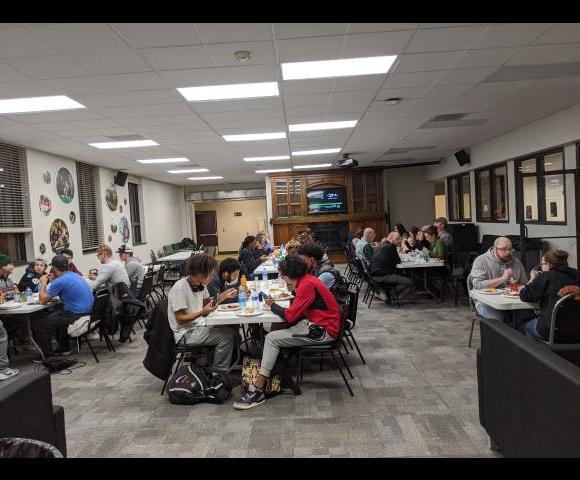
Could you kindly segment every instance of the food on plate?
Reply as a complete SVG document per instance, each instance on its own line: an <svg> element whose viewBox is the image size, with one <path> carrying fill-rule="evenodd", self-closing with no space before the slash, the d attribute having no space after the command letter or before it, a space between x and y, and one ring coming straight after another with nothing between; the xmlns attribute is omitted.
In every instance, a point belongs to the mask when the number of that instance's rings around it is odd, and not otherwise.
<svg viewBox="0 0 580 480"><path fill-rule="evenodd" d="M245 314L250 314L254 313L254 307L250 306L248 307L246 307L244 311Z"/></svg>
<svg viewBox="0 0 580 480"><path fill-rule="evenodd" d="M505 292L504 295L514 297L519 297L519 291L517 292L511 291L509 290Z"/></svg>
<svg viewBox="0 0 580 480"><path fill-rule="evenodd" d="M270 293L275 292L281 292L282 290L281 288L277 287L270 287L269 289Z"/></svg>
<svg viewBox="0 0 580 480"><path fill-rule="evenodd" d="M232 304L226 304L220 305L220 309L225 310L230 310L228 311L236 310L240 309L240 308L239 304L235 303L230 303Z"/></svg>
<svg viewBox="0 0 580 480"><path fill-rule="evenodd" d="M271 294L272 298L275 300L279 300L284 299L290 297L290 294L287 292L279 291L281 292L276 292Z"/></svg>
<svg viewBox="0 0 580 480"><path fill-rule="evenodd" d="M485 288L481 290L481 291L485 293L498 293L502 291L496 288Z"/></svg>

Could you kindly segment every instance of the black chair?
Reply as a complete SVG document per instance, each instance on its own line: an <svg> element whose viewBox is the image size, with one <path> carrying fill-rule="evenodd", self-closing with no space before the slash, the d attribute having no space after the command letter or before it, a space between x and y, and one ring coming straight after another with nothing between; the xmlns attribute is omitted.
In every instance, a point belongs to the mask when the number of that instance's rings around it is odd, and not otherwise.
<svg viewBox="0 0 580 480"><path fill-rule="evenodd" d="M350 344L349 338L351 339L356 349L363 364L367 364L362 354L354 336L353 331L356 325L358 306L358 300L360 292L360 287L353 283L348 283L349 293L349 299L346 310L346 316L345 337Z"/></svg>
<svg viewBox="0 0 580 480"><path fill-rule="evenodd" d="M400 307L400 303L395 288L387 285L380 284L373 279L369 267L368 262L364 259L360 257L355 257L355 264L364 280L367 284L367 288L363 297L363 303L366 303L368 298L368 302L367 306L369 309L376 294L377 296L381 291L385 293L388 299L388 302L397 306Z"/></svg>
<svg viewBox="0 0 580 480"><path fill-rule="evenodd" d="M549 338L547 342L549 345L560 344L580 344L580 287L576 286L571 286L571 292L565 295L556 302L552 311Z"/></svg>
<svg viewBox="0 0 580 480"><path fill-rule="evenodd" d="M157 272L153 286L152 292L158 297L158 301L166 297L164 287L165 265L161 264Z"/></svg>
<svg viewBox="0 0 580 480"><path fill-rule="evenodd" d="M152 296L154 285L154 275L152 271L150 273L149 271L144 275L142 286L137 299L138 300L146 304L148 312L154 308L155 302Z"/></svg>
<svg viewBox="0 0 580 480"><path fill-rule="evenodd" d="M98 330L100 338L104 339L109 351L115 351L112 340L107 331L104 324L106 319L109 314L110 298L110 293L106 288L97 291L94 295L94 300L93 309L90 316L87 332L77 337L76 336L77 349L77 353L80 353L83 340L87 344L97 364L100 363L88 336Z"/></svg>
<svg viewBox="0 0 580 480"><path fill-rule="evenodd" d="M157 257L154 251L152 250L150 250L150 254L151 264L153 265L157 264Z"/></svg>

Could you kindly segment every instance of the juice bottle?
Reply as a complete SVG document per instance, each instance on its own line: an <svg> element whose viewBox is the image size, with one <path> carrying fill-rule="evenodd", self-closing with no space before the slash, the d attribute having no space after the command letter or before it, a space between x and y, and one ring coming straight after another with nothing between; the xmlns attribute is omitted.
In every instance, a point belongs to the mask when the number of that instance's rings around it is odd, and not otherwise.
<svg viewBox="0 0 580 480"><path fill-rule="evenodd" d="M240 281L240 289L244 291L245 292L247 292L247 280L245 275L242 275Z"/></svg>

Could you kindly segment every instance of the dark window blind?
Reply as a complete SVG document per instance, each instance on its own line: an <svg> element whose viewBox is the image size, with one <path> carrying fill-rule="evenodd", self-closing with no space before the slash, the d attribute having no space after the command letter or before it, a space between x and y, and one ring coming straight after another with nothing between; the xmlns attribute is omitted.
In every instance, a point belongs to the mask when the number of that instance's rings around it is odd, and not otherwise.
<svg viewBox="0 0 580 480"><path fill-rule="evenodd" d="M139 184L128 183L130 208L131 224L133 239L133 244L136 245L142 244L141 229L140 214L139 191Z"/></svg>
<svg viewBox="0 0 580 480"><path fill-rule="evenodd" d="M0 229L4 229L4 231L27 229L31 229L31 222L29 188L28 180L26 150L23 148L6 144L0 143Z"/></svg>
<svg viewBox="0 0 580 480"><path fill-rule="evenodd" d="M99 170L97 166L87 164L80 162L76 162L77 176L77 182L79 194L80 214L80 221L82 240L82 248L83 252L96 249L102 243L103 233L102 223L100 211L100 193Z"/></svg>

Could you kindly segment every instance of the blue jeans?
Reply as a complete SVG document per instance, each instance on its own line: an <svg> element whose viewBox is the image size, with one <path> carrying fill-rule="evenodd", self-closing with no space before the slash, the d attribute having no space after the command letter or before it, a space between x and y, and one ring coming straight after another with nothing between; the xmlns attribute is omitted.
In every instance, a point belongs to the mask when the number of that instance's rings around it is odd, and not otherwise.
<svg viewBox="0 0 580 480"><path fill-rule="evenodd" d="M476 305L476 310L479 315L485 318L490 319L504 321L504 312L493 308L481 302Z"/></svg>
<svg viewBox="0 0 580 480"><path fill-rule="evenodd" d="M525 326L525 332L526 336L533 337L542 338L539 334L537 330L538 319L534 318L526 323Z"/></svg>

